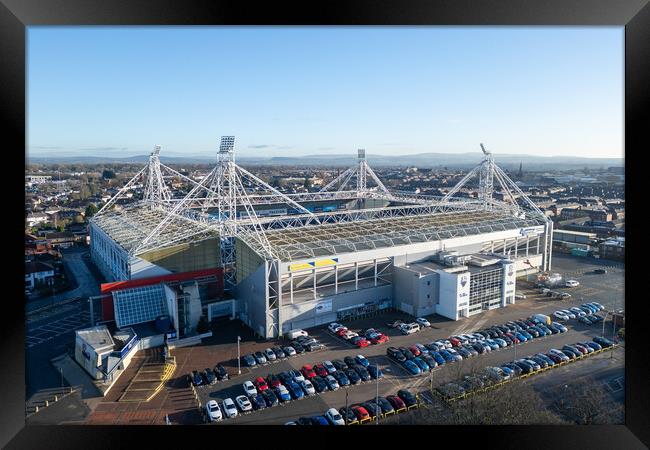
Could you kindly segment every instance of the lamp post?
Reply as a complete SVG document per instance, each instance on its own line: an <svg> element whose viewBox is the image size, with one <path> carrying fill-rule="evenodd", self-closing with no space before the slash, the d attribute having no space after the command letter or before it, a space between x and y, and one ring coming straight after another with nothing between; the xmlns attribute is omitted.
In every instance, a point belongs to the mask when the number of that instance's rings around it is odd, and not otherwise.
<svg viewBox="0 0 650 450"><path fill-rule="evenodd" d="M347 425L348 419L348 395L349 391L347 390L346 389L346 394L345 411L345 416L344 421L345 419L345 425Z"/></svg>
<svg viewBox="0 0 650 450"><path fill-rule="evenodd" d="M238 355L237 359L238 363L238 373L240 376L241 372L241 368L240 351L240 345L241 337L239 336L237 336L237 347Z"/></svg>
<svg viewBox="0 0 650 450"><path fill-rule="evenodd" d="M376 369L376 405L375 405L377 409L376 420L376 424L379 425L379 417L381 413L381 409L378 403L379 391L379 368L378 364L375 365Z"/></svg>

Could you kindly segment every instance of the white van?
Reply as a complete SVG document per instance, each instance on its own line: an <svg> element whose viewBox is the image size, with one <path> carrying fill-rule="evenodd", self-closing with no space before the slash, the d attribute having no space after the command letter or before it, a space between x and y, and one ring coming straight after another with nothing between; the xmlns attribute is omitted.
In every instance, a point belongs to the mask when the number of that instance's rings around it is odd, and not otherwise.
<svg viewBox="0 0 650 450"><path fill-rule="evenodd" d="M286 333L285 336L289 339L295 339L301 336L303 336L307 337L308 333L305 331L301 329L295 329L297 330L292 330Z"/></svg>
<svg viewBox="0 0 650 450"><path fill-rule="evenodd" d="M419 331L420 331L420 325L417 323L410 323L408 324L404 324L400 325L400 332L405 335L407 335L415 333Z"/></svg>

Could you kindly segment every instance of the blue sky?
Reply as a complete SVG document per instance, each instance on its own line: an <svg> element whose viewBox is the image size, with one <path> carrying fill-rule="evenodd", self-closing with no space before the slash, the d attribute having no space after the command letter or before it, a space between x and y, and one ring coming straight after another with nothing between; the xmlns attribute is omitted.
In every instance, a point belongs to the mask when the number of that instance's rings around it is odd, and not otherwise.
<svg viewBox="0 0 650 450"><path fill-rule="evenodd" d="M28 151L30 155L74 154L116 156L144 154L160 143L165 155L214 155L221 135L235 135L237 155L258 156L353 153L363 147L369 154L397 155L430 152L477 152L481 141L496 154L568 155L600 157L623 157L623 117L624 31L622 27L123 27L29 27L28 32Z"/></svg>

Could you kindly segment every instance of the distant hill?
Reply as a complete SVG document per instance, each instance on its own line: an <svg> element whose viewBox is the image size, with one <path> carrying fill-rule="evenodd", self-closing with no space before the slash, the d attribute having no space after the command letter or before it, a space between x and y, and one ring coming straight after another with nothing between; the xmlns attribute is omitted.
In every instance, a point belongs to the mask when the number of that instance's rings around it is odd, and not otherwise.
<svg viewBox="0 0 650 450"><path fill-rule="evenodd" d="M524 166L524 170L539 169L576 168L588 167L592 168L624 166L624 158L596 158L569 156L544 156L505 154L495 154L495 159L498 165L509 168L518 167L520 163ZM475 165L480 162L483 157L482 153L425 153L409 155L402 155L398 157L383 155L367 155L368 162L375 167L398 166L439 167L462 168ZM238 156L237 161L244 165L283 165L306 166L350 166L357 162L356 155L344 154L333 155L314 155L290 157L256 157ZM148 156L144 155L125 157L81 156L36 156L27 158L28 163L90 164L104 163L146 163ZM166 164L214 164L217 160L213 157L192 156L182 157L168 157L161 154L160 160Z"/></svg>

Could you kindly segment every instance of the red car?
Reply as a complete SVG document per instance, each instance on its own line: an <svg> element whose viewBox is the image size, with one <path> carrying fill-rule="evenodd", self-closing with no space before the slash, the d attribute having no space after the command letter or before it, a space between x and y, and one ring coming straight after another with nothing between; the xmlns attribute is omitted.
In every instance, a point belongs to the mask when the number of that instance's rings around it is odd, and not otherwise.
<svg viewBox="0 0 650 450"><path fill-rule="evenodd" d="M458 339L454 337L450 337L449 340L450 341L452 345L457 347L461 345L461 341Z"/></svg>
<svg viewBox="0 0 650 450"><path fill-rule="evenodd" d="M520 340L512 333L505 333L505 335L509 337L513 342L515 344L519 344L520 342Z"/></svg>
<svg viewBox="0 0 650 450"><path fill-rule="evenodd" d="M413 354L416 357L421 355L421 351L420 350L417 346L413 345L414 346L410 346L409 349Z"/></svg>
<svg viewBox="0 0 650 450"><path fill-rule="evenodd" d="M258 390L259 391L263 391L269 388L266 382L262 377L258 377L254 382L254 384Z"/></svg>
<svg viewBox="0 0 650 450"><path fill-rule="evenodd" d="M311 379L317 376L311 365L306 365L302 367L301 372L305 378Z"/></svg>
<svg viewBox="0 0 650 450"><path fill-rule="evenodd" d="M362 338L357 340L354 343L355 345L360 348L368 347L370 344L370 342L364 338Z"/></svg>
<svg viewBox="0 0 650 450"><path fill-rule="evenodd" d="M386 397L386 398L396 411L397 410L403 408L407 408L403 400L399 397L395 395L391 395Z"/></svg>
<svg viewBox="0 0 650 450"><path fill-rule="evenodd" d="M279 379L276 375L272 374L271 374L267 376L266 380L269 385L273 388L276 388L280 386L281 384L280 380Z"/></svg>
<svg viewBox="0 0 650 450"><path fill-rule="evenodd" d="M344 327L340 329L336 332L336 336L337 335L340 337L344 336L347 333L348 329L349 328Z"/></svg>
<svg viewBox="0 0 650 450"><path fill-rule="evenodd" d="M368 412L364 407L360 406L352 406L351 409L355 414L358 419L359 420L370 419L370 416Z"/></svg>
<svg viewBox="0 0 650 450"><path fill-rule="evenodd" d="M326 377L330 374L329 373L325 367L324 368L323 364L319 364L315 366L314 365L314 370L318 376L325 377Z"/></svg>
<svg viewBox="0 0 650 450"><path fill-rule="evenodd" d="M376 336L372 338L370 340L372 344L381 344L389 342L389 337L381 333Z"/></svg>

